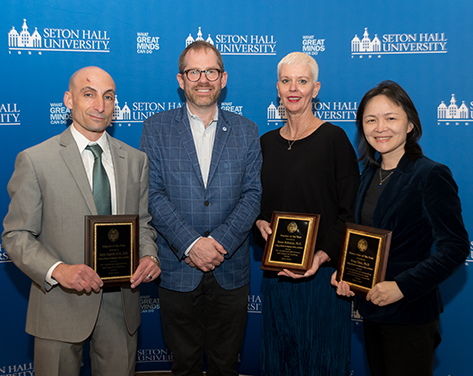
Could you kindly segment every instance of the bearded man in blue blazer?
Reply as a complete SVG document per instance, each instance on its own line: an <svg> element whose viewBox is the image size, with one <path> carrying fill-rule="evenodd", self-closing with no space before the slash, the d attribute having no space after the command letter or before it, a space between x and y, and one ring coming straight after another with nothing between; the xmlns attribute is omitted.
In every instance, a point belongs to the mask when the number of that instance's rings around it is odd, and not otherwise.
<svg viewBox="0 0 473 376"><path fill-rule="evenodd" d="M150 161L150 212L153 218L152 225L157 229L162 271L159 290L162 321L165 339L174 356L173 375L201 375L203 364L202 353L206 352L208 360L207 375L237 375L238 354L242 343L246 320L250 273L249 232L259 212L261 192L260 171L262 160L257 125L242 116L218 109L217 101L227 80L221 55L213 45L203 41L198 41L189 45L180 56L178 82L186 97L186 105L180 108L156 114L145 121L140 147L147 154Z"/></svg>

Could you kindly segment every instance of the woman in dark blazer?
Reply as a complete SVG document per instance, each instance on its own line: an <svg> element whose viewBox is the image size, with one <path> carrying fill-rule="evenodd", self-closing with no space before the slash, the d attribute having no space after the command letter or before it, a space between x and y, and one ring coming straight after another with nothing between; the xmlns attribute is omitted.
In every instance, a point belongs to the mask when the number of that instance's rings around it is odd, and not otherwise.
<svg viewBox="0 0 473 376"><path fill-rule="evenodd" d="M439 330L439 316L443 309L438 285L454 273L466 259L469 251L469 242L462 218L457 186L448 167L433 161L424 156L418 143L422 132L417 110L406 92L396 82L384 81L364 95L357 113L357 125L360 142L361 160L365 161L355 208L356 223L392 231L393 235L385 281L375 285L364 298L357 298L357 307L364 320L365 346L372 376L407 375L417 376L432 375L435 349L441 341ZM333 274L332 281L339 295L354 296L345 282L337 283Z"/></svg>

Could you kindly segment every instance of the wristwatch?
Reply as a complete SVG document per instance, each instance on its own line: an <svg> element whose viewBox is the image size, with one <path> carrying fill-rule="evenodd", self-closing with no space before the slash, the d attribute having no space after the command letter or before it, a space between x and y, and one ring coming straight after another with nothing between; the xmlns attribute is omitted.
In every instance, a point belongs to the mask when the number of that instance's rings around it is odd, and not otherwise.
<svg viewBox="0 0 473 376"><path fill-rule="evenodd" d="M146 255L151 258L153 262L155 262L158 266L158 267L160 266L160 262L155 256L151 255Z"/></svg>

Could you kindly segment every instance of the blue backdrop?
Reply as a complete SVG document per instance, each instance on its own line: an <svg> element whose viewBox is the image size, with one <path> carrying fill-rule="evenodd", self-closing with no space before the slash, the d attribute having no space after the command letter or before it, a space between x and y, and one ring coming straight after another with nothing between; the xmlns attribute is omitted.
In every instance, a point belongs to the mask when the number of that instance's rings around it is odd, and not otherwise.
<svg viewBox="0 0 473 376"><path fill-rule="evenodd" d="M319 117L343 127L355 145L355 116L358 104L365 92L382 80L396 80L411 96L418 109L424 129L421 144L427 156L450 167L459 186L465 223L469 232L473 231L472 163L473 153L470 143L473 133L473 51L471 47L473 6L470 0L371 1L326 0L274 1L241 0L237 2L197 1L116 0L112 2L45 0L41 1L7 0L0 3L2 89L0 95L0 218L5 217L10 199L6 189L18 152L63 131L69 119L69 112L62 102L71 73L84 66L97 65L108 71L116 81L117 89L115 120L109 130L114 136L134 146L138 146L143 120L154 113L183 105L183 96L176 79L178 58L187 43L199 38L210 41L221 51L229 79L220 101L222 108L242 114L257 123L261 134L282 125L276 89L276 64L288 52L301 51L311 55L319 62L321 90L313 109ZM471 255L461 270L441 286L446 310L441 319L442 344L438 347L434 375L471 375L470 343L473 332L471 316L473 305L471 298L473 259ZM0 284L2 288L0 317L1 327L0 375L32 375L33 341L24 331L30 281L13 264L2 247L0 254ZM157 290L154 284L141 289L142 322L137 359L137 370L170 370L172 357L162 338ZM240 373L250 375L259 375L258 357L261 303L260 293L261 275L259 268L262 252L254 247L252 255L252 277L248 308L248 324L241 356ZM352 375L366 375L367 371L362 342L361 317L353 312ZM83 376L91 373L85 358Z"/></svg>

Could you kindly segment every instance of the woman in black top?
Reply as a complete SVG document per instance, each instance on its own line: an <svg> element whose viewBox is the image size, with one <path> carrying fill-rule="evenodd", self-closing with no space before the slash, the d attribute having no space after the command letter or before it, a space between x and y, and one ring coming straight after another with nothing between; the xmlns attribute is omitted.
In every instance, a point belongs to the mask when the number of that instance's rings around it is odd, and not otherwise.
<svg viewBox="0 0 473 376"><path fill-rule="evenodd" d="M263 156L262 178L263 192L260 216L256 223L257 229L255 239L262 247L271 231L269 223L273 211L320 214L321 218L313 265L305 275L297 275L288 270L280 272L264 272L262 291L263 308L262 315L261 375L299 375L348 376L350 372L350 303L334 295L329 281L334 269L328 266L336 265L345 221L353 221L354 202L359 182L359 172L355 152L343 130L314 116L312 100L317 96L321 84L317 80L318 68L314 58L302 53L291 53L281 60L278 66L278 94L286 110L287 122L282 128L268 132L260 138Z"/></svg>

